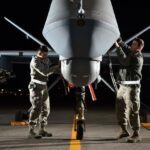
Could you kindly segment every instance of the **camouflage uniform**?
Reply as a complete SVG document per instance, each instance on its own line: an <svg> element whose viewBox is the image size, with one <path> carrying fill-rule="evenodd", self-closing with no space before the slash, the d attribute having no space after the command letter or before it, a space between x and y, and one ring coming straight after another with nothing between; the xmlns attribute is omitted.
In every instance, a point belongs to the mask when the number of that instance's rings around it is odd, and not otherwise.
<svg viewBox="0 0 150 150"><path fill-rule="evenodd" d="M56 72L58 72L58 66L56 66L50 67L51 64L49 59L40 59L36 56L34 56L31 61L30 65L31 73L31 81L29 85L30 99L30 101L32 105L30 114L29 119L29 127L32 128L39 122L39 125L41 129L44 128L47 123L47 119L49 115L50 111L50 104L48 91L47 86L48 76L53 73Z"/></svg>
<svg viewBox="0 0 150 150"><path fill-rule="evenodd" d="M119 76L118 81L120 84L119 90L118 90L117 94L116 103L117 117L118 121L122 128L123 130L128 124L129 123L131 125L134 131L139 131L140 125L139 113L140 105L140 81L142 77L141 70L142 72L143 62L143 57L141 52L137 52L137 53L132 52L131 48L122 42L120 42L120 48L117 48L117 53L121 66L119 73ZM137 84L127 84L123 81L137 81Z"/></svg>

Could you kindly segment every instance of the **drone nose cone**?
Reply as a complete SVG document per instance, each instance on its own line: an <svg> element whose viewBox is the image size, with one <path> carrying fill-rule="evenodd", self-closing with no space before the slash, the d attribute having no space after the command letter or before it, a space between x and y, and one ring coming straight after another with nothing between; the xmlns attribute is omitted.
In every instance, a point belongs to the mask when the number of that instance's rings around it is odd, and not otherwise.
<svg viewBox="0 0 150 150"><path fill-rule="evenodd" d="M74 57L98 57L105 54L108 50L115 42L119 38L120 34L114 13L111 2L110 0L88 0L84 1L83 6L79 8L76 3L80 1L75 1L71 4L69 0L53 0L51 4L50 10L43 30L43 34L46 39L56 52L60 55L67 58Z"/></svg>
<svg viewBox="0 0 150 150"><path fill-rule="evenodd" d="M100 61L95 61L87 60L77 59L73 60L75 59L71 60L67 60L61 61L61 71L64 78L70 83L74 84L76 86L81 86L85 85L84 86L88 85L96 80L99 75L100 71Z"/></svg>

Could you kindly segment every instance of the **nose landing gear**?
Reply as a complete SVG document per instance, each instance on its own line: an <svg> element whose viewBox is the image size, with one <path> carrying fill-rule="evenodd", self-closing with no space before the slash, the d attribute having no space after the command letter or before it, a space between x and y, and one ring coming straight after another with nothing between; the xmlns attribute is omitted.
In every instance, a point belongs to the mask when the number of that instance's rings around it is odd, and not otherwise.
<svg viewBox="0 0 150 150"><path fill-rule="evenodd" d="M85 117L84 119L85 116L83 116L80 118L79 119L78 114L76 114L75 121L74 120L75 125L74 123L74 129L76 133L76 139L78 140L82 140L84 136L84 132L86 131L85 121Z"/></svg>

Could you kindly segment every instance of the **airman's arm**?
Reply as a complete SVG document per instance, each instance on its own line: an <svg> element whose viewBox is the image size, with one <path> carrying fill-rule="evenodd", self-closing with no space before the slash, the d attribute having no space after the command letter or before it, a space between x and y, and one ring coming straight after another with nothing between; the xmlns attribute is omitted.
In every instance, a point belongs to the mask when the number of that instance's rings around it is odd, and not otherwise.
<svg viewBox="0 0 150 150"><path fill-rule="evenodd" d="M59 74L60 74L60 65L56 65L51 67L49 69L48 75L47 73L48 76L54 73Z"/></svg>
<svg viewBox="0 0 150 150"><path fill-rule="evenodd" d="M44 67L43 66L40 61L39 61L36 59L32 59L31 63L31 67L33 67L37 72L43 76L47 76L49 69L50 68Z"/></svg>
<svg viewBox="0 0 150 150"><path fill-rule="evenodd" d="M129 59L126 53L124 52L122 47L116 42L115 44L117 49L116 52L118 56L119 62L123 65L128 66L129 64Z"/></svg>

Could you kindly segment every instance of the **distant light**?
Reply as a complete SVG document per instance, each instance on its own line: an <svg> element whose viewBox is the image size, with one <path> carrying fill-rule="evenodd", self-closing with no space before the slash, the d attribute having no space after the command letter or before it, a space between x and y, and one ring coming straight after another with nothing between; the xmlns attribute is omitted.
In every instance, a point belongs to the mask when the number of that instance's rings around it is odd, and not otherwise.
<svg viewBox="0 0 150 150"><path fill-rule="evenodd" d="M23 90L19 89L17 90L20 92Z"/></svg>

